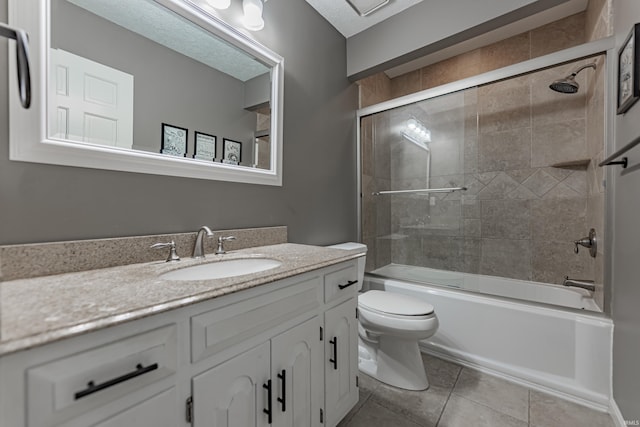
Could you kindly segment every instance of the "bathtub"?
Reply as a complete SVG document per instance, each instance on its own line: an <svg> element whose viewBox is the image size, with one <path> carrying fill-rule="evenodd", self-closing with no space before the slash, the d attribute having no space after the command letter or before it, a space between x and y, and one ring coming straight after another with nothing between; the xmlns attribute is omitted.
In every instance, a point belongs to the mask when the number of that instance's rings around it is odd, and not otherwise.
<svg viewBox="0 0 640 427"><path fill-rule="evenodd" d="M610 399L612 321L603 315L585 290L486 276L454 273L419 267L391 265L365 275L364 290L377 289L409 295L433 304L440 323L437 333L431 338L420 343L423 351L515 381L530 387L549 392L604 411L608 410ZM381 273L394 274L397 278L384 277ZM557 306L560 301L565 307Z"/></svg>

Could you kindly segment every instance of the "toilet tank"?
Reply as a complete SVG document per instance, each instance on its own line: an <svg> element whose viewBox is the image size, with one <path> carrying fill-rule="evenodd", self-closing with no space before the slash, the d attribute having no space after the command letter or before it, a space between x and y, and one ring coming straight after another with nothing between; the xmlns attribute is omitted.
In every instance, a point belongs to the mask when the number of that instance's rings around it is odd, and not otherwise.
<svg viewBox="0 0 640 427"><path fill-rule="evenodd" d="M361 251L363 248L366 254L367 248L365 244L353 242L344 243L328 246L330 248L346 250L360 249ZM358 282L357 286L359 291L361 290L363 285L366 260L366 255L357 259L358 271Z"/></svg>

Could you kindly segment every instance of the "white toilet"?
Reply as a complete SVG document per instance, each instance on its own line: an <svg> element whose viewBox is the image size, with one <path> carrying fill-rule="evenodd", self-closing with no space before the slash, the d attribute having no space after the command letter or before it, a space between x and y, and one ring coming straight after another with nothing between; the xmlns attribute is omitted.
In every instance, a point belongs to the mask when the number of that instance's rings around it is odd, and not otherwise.
<svg viewBox="0 0 640 427"><path fill-rule="evenodd" d="M359 326L359 369L366 374L390 385L409 390L426 390L429 384L418 346L418 341L431 337L438 329L438 320L432 305L405 295L377 290L371 290L358 295ZM366 258L361 256L358 260L358 283L359 291L362 289ZM329 247L343 249L367 248L361 243L344 243Z"/></svg>

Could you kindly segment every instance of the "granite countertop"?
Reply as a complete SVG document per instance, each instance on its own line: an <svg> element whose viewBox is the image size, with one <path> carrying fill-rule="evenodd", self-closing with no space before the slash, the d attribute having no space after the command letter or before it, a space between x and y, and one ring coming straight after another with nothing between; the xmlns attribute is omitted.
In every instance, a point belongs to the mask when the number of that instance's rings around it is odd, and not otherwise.
<svg viewBox="0 0 640 427"><path fill-rule="evenodd" d="M209 255L204 259L183 258L180 262L168 263L161 261L34 278L8 281L0 283L0 356L117 324L185 306L257 286L362 256L365 252L357 250L346 250L286 243L238 250L222 255ZM249 257L270 258L283 262L281 266L267 271L234 277L208 280L188 281L161 280L160 275L169 271L205 263Z"/></svg>

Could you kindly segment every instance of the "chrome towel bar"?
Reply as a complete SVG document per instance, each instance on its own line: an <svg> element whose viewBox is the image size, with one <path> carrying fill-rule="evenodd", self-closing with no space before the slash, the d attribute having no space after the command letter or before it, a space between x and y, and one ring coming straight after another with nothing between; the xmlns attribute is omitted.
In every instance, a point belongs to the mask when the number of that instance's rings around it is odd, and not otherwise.
<svg viewBox="0 0 640 427"><path fill-rule="evenodd" d="M465 191L468 189L465 187L451 187L449 188L435 188L423 189L403 190L381 191L377 192L373 192L372 195L377 196L381 195L398 194L421 193L450 193L456 191Z"/></svg>

